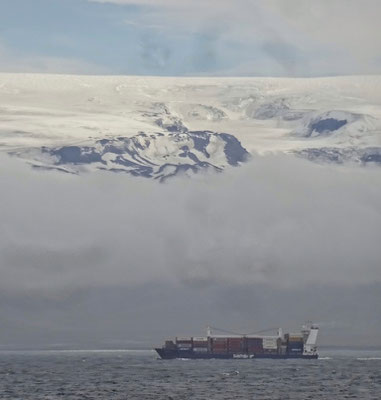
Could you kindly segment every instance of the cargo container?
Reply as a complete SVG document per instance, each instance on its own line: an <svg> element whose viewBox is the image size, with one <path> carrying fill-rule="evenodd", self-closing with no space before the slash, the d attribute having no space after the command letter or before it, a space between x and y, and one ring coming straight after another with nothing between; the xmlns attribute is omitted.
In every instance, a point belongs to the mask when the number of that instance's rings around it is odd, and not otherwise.
<svg viewBox="0 0 381 400"><path fill-rule="evenodd" d="M248 344L254 344L262 346L263 344L263 338L261 337L247 337L246 339Z"/></svg>
<svg viewBox="0 0 381 400"><path fill-rule="evenodd" d="M227 352L228 347L226 346L214 346L212 347L213 351L216 350L226 350Z"/></svg>
<svg viewBox="0 0 381 400"><path fill-rule="evenodd" d="M289 342L303 342L303 336L297 335L290 335L288 339Z"/></svg>
<svg viewBox="0 0 381 400"><path fill-rule="evenodd" d="M177 337L176 340L178 342L192 342L193 338L191 337Z"/></svg>
<svg viewBox="0 0 381 400"><path fill-rule="evenodd" d="M176 345L181 346L187 346L192 347L192 342L176 342Z"/></svg>
<svg viewBox="0 0 381 400"><path fill-rule="evenodd" d="M215 343L227 343L228 339L226 336L225 338L219 337L213 337L212 339L214 344Z"/></svg>
<svg viewBox="0 0 381 400"><path fill-rule="evenodd" d="M244 339L240 337L238 338L234 338L230 337L227 339L229 344L236 344L241 345L241 344L243 340Z"/></svg>
<svg viewBox="0 0 381 400"><path fill-rule="evenodd" d="M213 353L227 353L228 351L227 347L213 347Z"/></svg>
<svg viewBox="0 0 381 400"><path fill-rule="evenodd" d="M299 352L303 352L303 346L289 346L288 345L287 350L289 353Z"/></svg>
<svg viewBox="0 0 381 400"><path fill-rule="evenodd" d="M278 354L278 350L277 348L273 349L268 348L264 348L263 350L263 354Z"/></svg>
<svg viewBox="0 0 381 400"><path fill-rule="evenodd" d="M199 353L206 353L208 352L208 348L206 347L194 347L193 350L194 352Z"/></svg>
<svg viewBox="0 0 381 400"><path fill-rule="evenodd" d="M228 338L228 345L229 351L236 352L241 351L244 347L244 338Z"/></svg>
<svg viewBox="0 0 381 400"><path fill-rule="evenodd" d="M208 347L208 338L198 337L194 337L193 340L193 346L196 347Z"/></svg>
<svg viewBox="0 0 381 400"><path fill-rule="evenodd" d="M313 325L302 327L302 334L287 334L283 335L281 330L278 331L278 336L257 336L259 335L225 336L221 335L213 336L209 327L207 337L177 337L175 341L166 341L162 348L155 348L160 357L165 359L182 358L208 359L209 358L235 358L239 359L266 358L284 359L289 358L297 358L314 359L318 358L316 342L317 342L318 328Z"/></svg>
<svg viewBox="0 0 381 400"><path fill-rule="evenodd" d="M247 349L248 353L256 353L258 354L263 353L263 338L257 338L259 337L252 338L254 337L248 337L246 341L247 345Z"/></svg>
<svg viewBox="0 0 381 400"><path fill-rule="evenodd" d="M304 342L302 341L290 341L286 344L289 346L303 346L304 344Z"/></svg>
<svg viewBox="0 0 381 400"><path fill-rule="evenodd" d="M298 342L300 341L296 342L297 341L293 342L288 342L287 346L290 347L302 347L304 346L304 342Z"/></svg>
<svg viewBox="0 0 381 400"><path fill-rule="evenodd" d="M263 340L263 348L266 349L277 349L278 347L278 337L264 337Z"/></svg>
<svg viewBox="0 0 381 400"><path fill-rule="evenodd" d="M247 354L256 355L256 356L264 353L264 349L262 348L248 348L247 350Z"/></svg>
<svg viewBox="0 0 381 400"><path fill-rule="evenodd" d="M186 348L192 348L192 343L188 343L176 342L176 346Z"/></svg>
<svg viewBox="0 0 381 400"><path fill-rule="evenodd" d="M194 342L193 345L193 347L198 348L209 348L207 341L206 343Z"/></svg>
<svg viewBox="0 0 381 400"><path fill-rule="evenodd" d="M204 346L208 346L208 340L202 341L197 340L193 340L193 344L196 346L197 345Z"/></svg>
<svg viewBox="0 0 381 400"><path fill-rule="evenodd" d="M290 349L287 354L294 355L298 354L302 355L303 354L303 350L301 349Z"/></svg>

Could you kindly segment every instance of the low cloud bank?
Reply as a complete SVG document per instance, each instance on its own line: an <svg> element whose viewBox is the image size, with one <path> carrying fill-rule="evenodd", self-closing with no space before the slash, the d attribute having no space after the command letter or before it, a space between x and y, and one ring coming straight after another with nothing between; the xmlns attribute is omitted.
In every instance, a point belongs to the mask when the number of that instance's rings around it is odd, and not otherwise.
<svg viewBox="0 0 381 400"><path fill-rule="evenodd" d="M177 179L164 184L117 174L103 173L74 176L50 172L33 171L20 161L2 156L0 176L1 196L0 258L1 344L6 347L98 348L145 347L156 344L167 336L191 334L200 335L207 324L245 333L278 325L293 330L305 320L312 319L322 325L322 342L328 344L379 345L380 321L378 307L381 291L379 228L381 224L381 175L379 169L352 167L321 166L287 156L256 157L247 165L214 175L200 175L192 179Z"/></svg>
<svg viewBox="0 0 381 400"><path fill-rule="evenodd" d="M381 175L377 169L322 167L304 161L282 156L255 157L250 164L222 175L200 176L192 180L176 180L164 185L120 175L103 174L76 176L31 171L16 161L3 160L3 169L0 176L2 212L0 265L2 277L0 287L6 290L57 290L75 287L130 284L161 281L194 286L205 286L229 282L240 284L248 282L290 287L307 283L331 283L351 285L380 281L380 263L379 228L381 224Z"/></svg>

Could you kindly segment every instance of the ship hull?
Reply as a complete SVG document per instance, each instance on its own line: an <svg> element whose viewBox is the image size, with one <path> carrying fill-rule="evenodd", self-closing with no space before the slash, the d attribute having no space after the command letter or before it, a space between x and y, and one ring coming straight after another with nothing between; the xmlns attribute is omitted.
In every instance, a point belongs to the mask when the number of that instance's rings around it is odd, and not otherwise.
<svg viewBox="0 0 381 400"><path fill-rule="evenodd" d="M175 349L157 348L155 349L161 359L317 359L319 355L315 354L246 354L224 353L196 353L192 351L182 351Z"/></svg>

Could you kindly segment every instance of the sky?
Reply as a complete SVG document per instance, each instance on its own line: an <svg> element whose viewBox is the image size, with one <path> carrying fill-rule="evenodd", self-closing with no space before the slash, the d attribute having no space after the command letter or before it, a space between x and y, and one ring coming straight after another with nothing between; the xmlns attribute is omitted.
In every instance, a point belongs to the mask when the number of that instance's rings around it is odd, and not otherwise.
<svg viewBox="0 0 381 400"><path fill-rule="evenodd" d="M38 72L94 74L170 75L178 76L199 75L244 76L316 76L351 74L381 74L381 44L379 40L379 16L381 12L381 3L377 0L266 0L85 0L2 0L0 4L0 72Z"/></svg>

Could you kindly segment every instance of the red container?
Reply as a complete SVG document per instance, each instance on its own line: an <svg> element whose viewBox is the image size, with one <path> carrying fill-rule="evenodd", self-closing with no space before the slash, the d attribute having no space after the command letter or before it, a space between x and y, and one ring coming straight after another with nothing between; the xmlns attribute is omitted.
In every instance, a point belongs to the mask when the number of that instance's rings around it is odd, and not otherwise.
<svg viewBox="0 0 381 400"><path fill-rule="evenodd" d="M242 348L244 342L242 338L229 338L228 340L228 344L229 348Z"/></svg>
<svg viewBox="0 0 381 400"><path fill-rule="evenodd" d="M213 338L212 341L212 345L213 353L215 350L221 352L226 352L227 350L227 339L225 338Z"/></svg>
<svg viewBox="0 0 381 400"><path fill-rule="evenodd" d="M227 353L227 348L222 349L224 348L219 349L213 348L213 353L218 354L222 354Z"/></svg>
<svg viewBox="0 0 381 400"><path fill-rule="evenodd" d="M243 339L239 337L237 338L228 338L228 342L231 343L241 343Z"/></svg>
<svg viewBox="0 0 381 400"><path fill-rule="evenodd" d="M213 343L227 343L227 338L213 338L212 341L213 339Z"/></svg>
<svg viewBox="0 0 381 400"><path fill-rule="evenodd" d="M229 349L240 349L244 347L240 345L229 345L229 347L228 345Z"/></svg>
<svg viewBox="0 0 381 400"><path fill-rule="evenodd" d="M239 337L237 338L228 338L228 342L231 343L241 343L243 340L243 338Z"/></svg>

